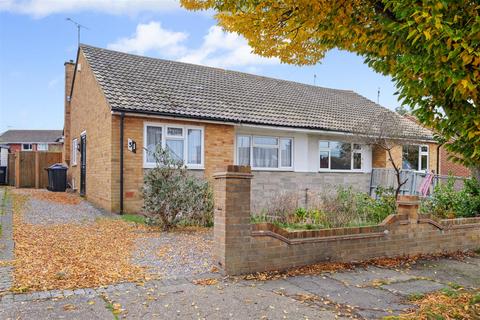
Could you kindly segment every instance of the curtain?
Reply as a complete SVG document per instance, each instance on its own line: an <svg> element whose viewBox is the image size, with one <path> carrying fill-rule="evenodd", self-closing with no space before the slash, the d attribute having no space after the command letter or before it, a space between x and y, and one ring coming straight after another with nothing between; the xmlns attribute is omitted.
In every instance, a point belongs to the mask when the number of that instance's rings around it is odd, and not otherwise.
<svg viewBox="0 0 480 320"><path fill-rule="evenodd" d="M201 156L202 152L201 147L201 130L197 129L188 129L188 163L191 164L201 164Z"/></svg>
<svg viewBox="0 0 480 320"><path fill-rule="evenodd" d="M155 151L157 145L161 146L162 136L162 128L160 127L155 127L147 126L147 141L146 145L147 151L147 162L150 163L156 162L154 157L153 154Z"/></svg>
<svg viewBox="0 0 480 320"><path fill-rule="evenodd" d="M281 166L284 167L291 167L292 165L292 140L290 139L281 139L280 141L281 155Z"/></svg>
<svg viewBox="0 0 480 320"><path fill-rule="evenodd" d="M167 139L166 142L166 147L170 154L175 160L182 161L184 160L184 142L183 140L173 139Z"/></svg>
<svg viewBox="0 0 480 320"><path fill-rule="evenodd" d="M253 167L266 168L277 168L278 166L278 148L258 147L254 147L253 150Z"/></svg>
<svg viewBox="0 0 480 320"><path fill-rule="evenodd" d="M237 144L238 164L241 165L250 165L250 137L246 136L239 136L237 139Z"/></svg>

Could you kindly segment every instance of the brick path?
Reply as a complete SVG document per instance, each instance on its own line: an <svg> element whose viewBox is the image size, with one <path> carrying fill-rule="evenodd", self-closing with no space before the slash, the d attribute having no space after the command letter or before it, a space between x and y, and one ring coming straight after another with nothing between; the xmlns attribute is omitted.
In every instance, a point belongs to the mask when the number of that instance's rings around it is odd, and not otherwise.
<svg viewBox="0 0 480 320"><path fill-rule="evenodd" d="M3 261L11 261L13 258L13 252L14 244L13 240L12 219L12 210L11 203L10 199L7 199L6 208L5 206L4 214L0 214L0 224L2 227L2 233L0 239L0 263ZM14 267L8 265L4 266L0 265L0 294L5 291L9 290L12 284L12 268ZM0 187L0 204L3 203L3 198L5 195L5 189Z"/></svg>

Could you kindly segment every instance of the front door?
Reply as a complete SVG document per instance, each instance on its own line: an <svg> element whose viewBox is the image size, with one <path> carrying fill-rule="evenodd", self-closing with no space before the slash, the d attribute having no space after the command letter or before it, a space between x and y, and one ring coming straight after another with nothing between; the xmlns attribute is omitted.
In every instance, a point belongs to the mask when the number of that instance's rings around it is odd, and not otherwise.
<svg viewBox="0 0 480 320"><path fill-rule="evenodd" d="M81 134L80 143L80 191L80 195L85 195L86 189L86 134L82 135Z"/></svg>

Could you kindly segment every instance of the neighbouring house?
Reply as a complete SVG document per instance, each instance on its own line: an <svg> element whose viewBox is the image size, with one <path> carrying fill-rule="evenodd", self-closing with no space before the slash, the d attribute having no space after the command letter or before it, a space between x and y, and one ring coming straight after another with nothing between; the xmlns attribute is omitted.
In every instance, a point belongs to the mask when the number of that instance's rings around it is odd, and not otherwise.
<svg viewBox="0 0 480 320"><path fill-rule="evenodd" d="M145 170L156 166L150 152L158 145L168 148L174 156L183 160L192 174L209 179L215 171L223 171L228 164L250 165L254 173L252 184L252 204L256 211L281 192L321 191L337 185L348 185L362 191L368 191L372 169L390 167L386 151L362 143L362 138L354 133L367 122L378 121L386 109L352 91L331 89L215 68L127 54L80 44L75 64L69 61L65 65L66 84L64 161L69 165L68 176L70 185L97 205L111 211L139 212L142 205L141 189ZM434 170L436 166L436 144L430 131L392 112L397 125L408 138L408 144L398 146L393 152L396 163L414 170Z"/></svg>
<svg viewBox="0 0 480 320"><path fill-rule="evenodd" d="M458 177L471 177L472 173L471 169L459 163L450 160L451 153L447 151L443 145L437 145L437 153L438 161L436 169L436 172L441 175L452 175ZM419 120L414 116L408 113L403 116L404 117L420 125Z"/></svg>
<svg viewBox="0 0 480 320"><path fill-rule="evenodd" d="M62 130L8 130L0 135L0 144L8 145L11 153L21 151L53 151L62 152L63 148L63 134Z"/></svg>

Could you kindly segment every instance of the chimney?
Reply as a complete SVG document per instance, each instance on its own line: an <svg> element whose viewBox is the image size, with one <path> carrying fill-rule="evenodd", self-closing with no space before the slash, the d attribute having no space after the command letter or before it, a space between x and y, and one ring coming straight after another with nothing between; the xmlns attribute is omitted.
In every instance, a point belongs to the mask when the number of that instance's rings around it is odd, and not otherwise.
<svg viewBox="0 0 480 320"><path fill-rule="evenodd" d="M71 97L70 97L73 80L73 77L75 69L75 64L73 60L64 63L65 71L65 85L64 108L64 134L63 157L63 162L68 165L70 164L71 144L70 127L71 129L70 116L70 101Z"/></svg>

